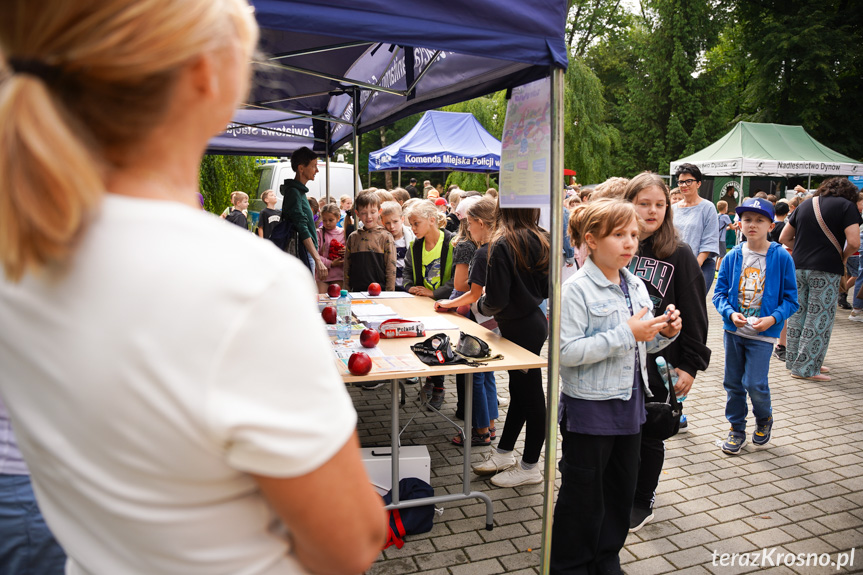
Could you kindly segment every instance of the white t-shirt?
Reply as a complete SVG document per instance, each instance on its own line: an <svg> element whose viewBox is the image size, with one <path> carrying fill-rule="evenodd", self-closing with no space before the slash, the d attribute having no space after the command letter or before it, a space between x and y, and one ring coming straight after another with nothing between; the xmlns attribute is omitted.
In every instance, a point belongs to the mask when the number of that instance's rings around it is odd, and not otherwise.
<svg viewBox="0 0 863 575"><path fill-rule="evenodd" d="M299 477L322 466L347 442L356 426L356 413L334 363L324 326L317 311L313 278L302 264L260 239L212 215L179 204L109 195L76 250L68 269L10 284L0 279L0 387L28 465L42 512L71 559L67 573L142 575L289 574L304 572L274 529L275 517L247 472L279 477Z"/></svg>

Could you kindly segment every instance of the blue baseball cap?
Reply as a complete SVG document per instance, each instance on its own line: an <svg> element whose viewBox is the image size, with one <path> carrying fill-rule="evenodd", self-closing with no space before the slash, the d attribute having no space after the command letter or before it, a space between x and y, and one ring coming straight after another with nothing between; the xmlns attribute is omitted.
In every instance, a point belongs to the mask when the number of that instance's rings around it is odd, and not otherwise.
<svg viewBox="0 0 863 575"><path fill-rule="evenodd" d="M774 208L772 203L766 199L758 198L746 198L741 205L737 206L735 210L738 215L741 215L745 212L755 212L767 218L772 222L774 219Z"/></svg>

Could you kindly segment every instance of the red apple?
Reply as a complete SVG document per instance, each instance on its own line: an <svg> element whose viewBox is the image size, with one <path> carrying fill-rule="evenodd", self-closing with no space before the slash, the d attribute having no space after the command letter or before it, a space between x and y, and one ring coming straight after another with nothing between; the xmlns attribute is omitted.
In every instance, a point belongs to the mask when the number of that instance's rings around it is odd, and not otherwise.
<svg viewBox="0 0 863 575"><path fill-rule="evenodd" d="M368 292L370 296L379 296L382 290L380 284L376 283L371 283L368 288Z"/></svg>
<svg viewBox="0 0 863 575"><path fill-rule="evenodd" d="M336 298L340 296L341 286L335 282L334 284L330 284L327 290L327 295L332 298Z"/></svg>
<svg viewBox="0 0 863 575"><path fill-rule="evenodd" d="M360 335L360 342L362 346L368 348L372 348L376 346L379 342L380 338L380 333L376 330L371 328L367 328L362 331Z"/></svg>
<svg viewBox="0 0 863 575"><path fill-rule="evenodd" d="M348 369L352 375L361 376L368 374L371 370L372 366L372 362L369 356L363 352L355 352L351 354L348 363Z"/></svg>
<svg viewBox="0 0 863 575"><path fill-rule="evenodd" d="M337 324L337 311L336 307L331 305L326 305L323 309L321 314L324 320L328 324Z"/></svg>

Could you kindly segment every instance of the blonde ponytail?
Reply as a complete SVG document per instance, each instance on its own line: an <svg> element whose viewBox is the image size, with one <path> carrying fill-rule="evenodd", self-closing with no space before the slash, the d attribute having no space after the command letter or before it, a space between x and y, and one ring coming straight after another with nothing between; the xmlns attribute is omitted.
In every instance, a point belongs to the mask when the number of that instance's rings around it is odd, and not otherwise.
<svg viewBox="0 0 863 575"><path fill-rule="evenodd" d="M194 57L236 39L243 45L249 58L257 41L257 28L246 0L42 0L9 0L0 19L0 260L6 280L19 281L24 274L66 259L103 198L106 171L123 166L135 153L136 147L163 118L179 69Z"/></svg>
<svg viewBox="0 0 863 575"><path fill-rule="evenodd" d="M0 123L2 127L0 146L0 252L6 278L17 282L26 272L66 258L89 215L98 205L104 192L102 178L96 161L57 107L42 80L26 74L16 74L4 81L0 93Z"/></svg>

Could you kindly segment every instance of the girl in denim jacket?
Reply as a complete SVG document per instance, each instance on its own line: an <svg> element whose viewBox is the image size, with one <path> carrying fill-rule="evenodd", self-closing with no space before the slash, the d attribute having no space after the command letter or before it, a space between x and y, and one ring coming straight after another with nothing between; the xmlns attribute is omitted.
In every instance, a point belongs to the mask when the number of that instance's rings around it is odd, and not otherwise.
<svg viewBox="0 0 863 575"><path fill-rule="evenodd" d="M627 535L638 470L641 425L645 420L645 395L651 395L647 386L646 355L660 350L676 337L682 326L679 311L669 304L664 315L654 318L652 302L642 281L625 269L638 248L641 223L632 204L618 199L602 199L575 207L569 221L570 236L575 246L586 245L591 254L581 269L564 283L561 307L561 366L562 390L559 415L562 439L561 486L554 514L551 557L551 573L620 573L619 553Z"/></svg>

